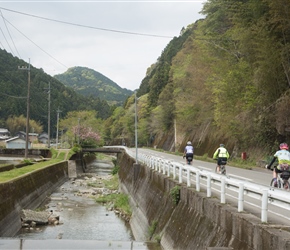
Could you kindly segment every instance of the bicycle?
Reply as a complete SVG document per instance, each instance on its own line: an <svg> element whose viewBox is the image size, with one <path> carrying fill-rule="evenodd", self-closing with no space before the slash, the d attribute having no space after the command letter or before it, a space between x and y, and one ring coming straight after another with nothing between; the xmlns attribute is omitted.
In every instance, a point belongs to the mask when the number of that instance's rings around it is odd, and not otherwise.
<svg viewBox="0 0 290 250"><path fill-rule="evenodd" d="M288 180L289 180L290 176L290 172L288 171L283 171L283 172L278 174L277 177L276 182L275 184L274 177L271 181L270 186L276 188L282 189L289 190L290 186L290 184Z"/></svg>
<svg viewBox="0 0 290 250"><path fill-rule="evenodd" d="M193 156L187 156L183 156L184 159L186 157L186 161L188 165L191 165L192 159L193 161Z"/></svg>
<svg viewBox="0 0 290 250"><path fill-rule="evenodd" d="M226 175L226 167L227 161L221 161L220 168L220 172L222 175ZM216 174L217 172L217 167L216 165L215 172Z"/></svg>

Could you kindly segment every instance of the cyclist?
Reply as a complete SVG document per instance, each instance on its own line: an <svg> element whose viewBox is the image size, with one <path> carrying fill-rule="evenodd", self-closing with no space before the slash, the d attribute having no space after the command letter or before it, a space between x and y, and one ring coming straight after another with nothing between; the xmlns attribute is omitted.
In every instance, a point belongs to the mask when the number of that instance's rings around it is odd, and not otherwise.
<svg viewBox="0 0 290 250"><path fill-rule="evenodd" d="M227 161L229 158L230 157L228 152L224 145L225 144L220 144L220 147L216 149L216 150L213 155L213 159L216 160L217 160L217 165L216 170L218 174L220 171L220 166L222 162L225 162L226 165Z"/></svg>
<svg viewBox="0 0 290 250"><path fill-rule="evenodd" d="M290 152L288 151L288 147L289 148L287 143L282 143L278 146L281 148L275 153L273 158L269 165L265 165L267 169L271 169L272 164L274 163L277 158L278 160L278 166L276 167L274 167L273 176L274 186L277 187L277 174L283 172L283 170L286 171L290 171L289 167L290 163Z"/></svg>
<svg viewBox="0 0 290 250"><path fill-rule="evenodd" d="M194 151L194 147L192 145L191 141L188 141L186 146L184 150L183 159L185 156L186 160L186 163L188 163L188 157L191 157L193 160Z"/></svg>

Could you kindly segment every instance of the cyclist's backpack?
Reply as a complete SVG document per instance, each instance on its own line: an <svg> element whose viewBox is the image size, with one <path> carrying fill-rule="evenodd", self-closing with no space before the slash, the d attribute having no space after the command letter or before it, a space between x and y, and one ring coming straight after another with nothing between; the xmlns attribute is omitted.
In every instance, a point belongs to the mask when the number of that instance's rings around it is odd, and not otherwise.
<svg viewBox="0 0 290 250"><path fill-rule="evenodd" d="M290 168L288 164L286 163L282 163L284 164L280 164L280 169L282 172L285 171L290 171Z"/></svg>

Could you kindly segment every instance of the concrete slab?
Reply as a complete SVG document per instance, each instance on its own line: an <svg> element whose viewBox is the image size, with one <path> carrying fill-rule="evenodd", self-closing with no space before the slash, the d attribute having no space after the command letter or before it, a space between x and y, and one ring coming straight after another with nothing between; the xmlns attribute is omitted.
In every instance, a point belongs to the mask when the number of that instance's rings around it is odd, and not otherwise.
<svg viewBox="0 0 290 250"><path fill-rule="evenodd" d="M69 178L76 178L77 176L76 166L76 162L72 160L69 160L68 163L68 174Z"/></svg>
<svg viewBox="0 0 290 250"><path fill-rule="evenodd" d="M0 249L3 250L42 250L55 249L53 250L59 249L63 250L68 249L88 249L111 250L149 250L146 243L142 242L128 241L106 241L84 240L68 240L60 239L62 240L57 239L47 240L34 240L12 239L5 239L1 238L0 241Z"/></svg>

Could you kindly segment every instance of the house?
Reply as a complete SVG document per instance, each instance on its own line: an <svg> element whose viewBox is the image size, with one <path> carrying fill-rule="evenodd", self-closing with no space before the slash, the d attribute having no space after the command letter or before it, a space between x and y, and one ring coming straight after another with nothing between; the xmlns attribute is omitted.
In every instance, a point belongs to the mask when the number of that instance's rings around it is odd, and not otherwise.
<svg viewBox="0 0 290 250"><path fill-rule="evenodd" d="M10 131L9 133L8 129L2 128L0 128L0 140L6 140L10 138Z"/></svg>
<svg viewBox="0 0 290 250"><path fill-rule="evenodd" d="M26 147L26 140L22 138L17 136L18 137L14 137L9 139L5 141L6 143L6 148L11 149L25 149ZM31 149L31 143L32 142L28 141L28 149Z"/></svg>
<svg viewBox="0 0 290 250"><path fill-rule="evenodd" d="M48 134L44 132L42 133L38 136L38 139L39 143L47 144L48 142Z"/></svg>
<svg viewBox="0 0 290 250"><path fill-rule="evenodd" d="M15 135L15 137L17 137L21 138L25 140L26 136L26 132L22 131L18 131Z"/></svg>
<svg viewBox="0 0 290 250"><path fill-rule="evenodd" d="M29 133L29 141L33 142L38 141L38 134L36 133ZM25 140L26 136L26 132L22 131L18 131L16 134L16 138L17 137L21 138Z"/></svg>

